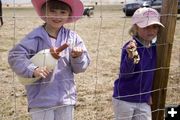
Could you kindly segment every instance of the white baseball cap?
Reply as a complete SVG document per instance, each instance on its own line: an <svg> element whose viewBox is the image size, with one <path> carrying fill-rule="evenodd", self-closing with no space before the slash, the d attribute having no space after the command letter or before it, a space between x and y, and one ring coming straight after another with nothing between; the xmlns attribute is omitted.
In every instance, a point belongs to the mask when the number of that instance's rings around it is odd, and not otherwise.
<svg viewBox="0 0 180 120"><path fill-rule="evenodd" d="M161 23L160 22L160 16L159 14L155 9L143 7L144 8L140 8L136 10L132 17L132 23L133 25L136 24L138 25L138 27L142 28L155 24L159 25L163 27L165 26Z"/></svg>

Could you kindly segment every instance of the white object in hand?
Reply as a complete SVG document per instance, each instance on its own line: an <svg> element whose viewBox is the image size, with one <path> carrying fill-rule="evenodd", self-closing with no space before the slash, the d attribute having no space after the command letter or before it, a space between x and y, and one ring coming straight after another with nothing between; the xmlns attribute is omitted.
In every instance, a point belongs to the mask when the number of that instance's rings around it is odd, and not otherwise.
<svg viewBox="0 0 180 120"><path fill-rule="evenodd" d="M134 64L138 64L140 60L140 57L136 48L133 48L129 50L132 52L132 53Z"/></svg>
<svg viewBox="0 0 180 120"><path fill-rule="evenodd" d="M65 43L66 44L64 44L58 48L56 49L57 48L45 49L40 51L31 58L30 61L35 65L39 67L44 67L46 66L49 71L52 71L55 67L56 66L58 61L59 60L56 60L60 58L59 53L68 47L69 45ZM19 81L24 85L31 84L41 78L26 78L19 76L18 77Z"/></svg>

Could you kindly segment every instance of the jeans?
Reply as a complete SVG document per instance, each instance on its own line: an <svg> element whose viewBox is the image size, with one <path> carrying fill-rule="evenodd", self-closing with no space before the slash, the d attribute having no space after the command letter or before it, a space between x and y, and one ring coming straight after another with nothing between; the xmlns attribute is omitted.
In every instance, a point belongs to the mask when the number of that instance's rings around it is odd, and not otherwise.
<svg viewBox="0 0 180 120"><path fill-rule="evenodd" d="M30 113L32 118L32 120L73 120L74 116L74 106L72 105L70 106L64 106L49 108L34 108L30 109Z"/></svg>
<svg viewBox="0 0 180 120"><path fill-rule="evenodd" d="M149 105L146 103L136 103L128 102L120 100L113 98L112 100L113 104L113 108L115 116L115 120L152 120L151 109L150 105Z"/></svg>

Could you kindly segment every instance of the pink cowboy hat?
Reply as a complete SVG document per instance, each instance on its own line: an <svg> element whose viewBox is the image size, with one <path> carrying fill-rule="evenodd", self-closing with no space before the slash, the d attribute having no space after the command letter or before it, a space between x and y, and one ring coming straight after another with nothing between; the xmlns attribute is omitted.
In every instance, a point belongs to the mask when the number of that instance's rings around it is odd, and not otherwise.
<svg viewBox="0 0 180 120"><path fill-rule="evenodd" d="M71 16L67 22L68 23L73 22L79 19L80 19L80 18L83 14L84 8L83 3L79 0L58 0L63 2L65 3L71 7L72 11ZM34 7L36 11L41 18L41 19L45 21L44 17L42 16L46 16L42 13L41 9L42 5L46 2L50 0L31 0Z"/></svg>

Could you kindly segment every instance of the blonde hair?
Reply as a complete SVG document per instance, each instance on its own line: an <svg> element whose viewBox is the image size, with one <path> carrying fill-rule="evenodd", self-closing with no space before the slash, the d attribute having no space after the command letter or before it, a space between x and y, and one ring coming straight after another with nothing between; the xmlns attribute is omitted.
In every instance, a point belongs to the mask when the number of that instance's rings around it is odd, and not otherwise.
<svg viewBox="0 0 180 120"><path fill-rule="evenodd" d="M138 35L137 31L138 27L135 23L134 26L133 24L129 30L129 34L132 36L137 36Z"/></svg>

